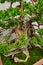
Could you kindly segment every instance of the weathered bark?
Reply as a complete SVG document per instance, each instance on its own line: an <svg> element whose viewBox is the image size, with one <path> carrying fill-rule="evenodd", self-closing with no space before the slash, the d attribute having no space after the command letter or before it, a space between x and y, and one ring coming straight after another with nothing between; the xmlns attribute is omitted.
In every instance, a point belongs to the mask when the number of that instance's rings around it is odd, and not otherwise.
<svg viewBox="0 0 43 65"><path fill-rule="evenodd" d="M26 56L26 59L23 60L16 57L14 57L14 61L17 62L27 62L28 58L30 58L29 52L26 48L23 52Z"/></svg>
<svg viewBox="0 0 43 65"><path fill-rule="evenodd" d="M38 0L30 0L32 1L32 5L33 4Z"/></svg>
<svg viewBox="0 0 43 65"><path fill-rule="evenodd" d="M33 36L34 28L32 24L32 21L28 21L28 27L27 34L29 46L32 47L31 38Z"/></svg>
<svg viewBox="0 0 43 65"><path fill-rule="evenodd" d="M32 1L32 4L34 4L34 0L30 0Z"/></svg>
<svg viewBox="0 0 43 65"><path fill-rule="evenodd" d="M32 37L33 30L32 27L32 22L30 21L28 21L28 26L27 35L28 37Z"/></svg>
<svg viewBox="0 0 43 65"><path fill-rule="evenodd" d="M26 47L22 47L17 49L16 49L13 51L3 56L6 56L4 57L12 56L12 58L13 58L15 62L26 62L30 56L29 53L28 48ZM21 53L22 52L26 55L26 59L25 60L19 59L20 58L13 56L16 54Z"/></svg>
<svg viewBox="0 0 43 65"><path fill-rule="evenodd" d="M26 49L28 48L26 47L22 46L24 47L22 47L15 49L7 54L3 55L6 57L14 55L19 53L25 50Z"/></svg>
<svg viewBox="0 0 43 65"><path fill-rule="evenodd" d="M20 2L20 10L23 10L22 4L22 0Z"/></svg>
<svg viewBox="0 0 43 65"><path fill-rule="evenodd" d="M23 22L24 22L21 14L19 18L20 24L20 28L22 31ZM23 12L22 0L20 1L20 5L18 6L21 12L22 10Z"/></svg>

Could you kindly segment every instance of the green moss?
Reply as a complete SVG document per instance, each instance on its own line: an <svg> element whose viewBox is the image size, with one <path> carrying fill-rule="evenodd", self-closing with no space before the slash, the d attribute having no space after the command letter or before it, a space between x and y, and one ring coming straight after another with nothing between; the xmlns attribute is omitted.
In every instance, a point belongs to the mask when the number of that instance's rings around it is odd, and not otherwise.
<svg viewBox="0 0 43 65"><path fill-rule="evenodd" d="M26 55L22 53L21 53L14 55L20 59L23 59L23 61L26 57Z"/></svg>
<svg viewBox="0 0 43 65"><path fill-rule="evenodd" d="M17 45L13 43L12 44L4 43L0 43L0 54L4 54L3 55L9 52L11 52L12 49L17 48Z"/></svg>
<svg viewBox="0 0 43 65"><path fill-rule="evenodd" d="M2 56L4 57L2 57L3 63L3 65L32 65L36 62L42 58L43 58L43 50L42 50L38 48L37 48L33 47L35 48L29 49L30 55L30 57L27 62L23 63L16 63L12 61L10 61L12 60L7 57ZM23 59L24 58L25 60L25 55L21 53L21 54L14 55L20 58L21 59Z"/></svg>
<svg viewBox="0 0 43 65"><path fill-rule="evenodd" d="M18 39L18 47L25 46L29 45L28 44L26 37L24 33L22 33L20 37Z"/></svg>
<svg viewBox="0 0 43 65"><path fill-rule="evenodd" d="M22 34L18 39L18 45L14 43L7 44L9 43L5 42L0 42L0 53L5 54L9 52L12 52L10 51L14 48L18 48L22 46L26 46L27 45L27 41L25 35L26 34ZM9 38L9 36L7 36L5 40L8 40Z"/></svg>
<svg viewBox="0 0 43 65"><path fill-rule="evenodd" d="M39 37L35 36L37 37L33 36L31 39L31 42L34 44L38 44L42 46L43 46L43 38Z"/></svg>

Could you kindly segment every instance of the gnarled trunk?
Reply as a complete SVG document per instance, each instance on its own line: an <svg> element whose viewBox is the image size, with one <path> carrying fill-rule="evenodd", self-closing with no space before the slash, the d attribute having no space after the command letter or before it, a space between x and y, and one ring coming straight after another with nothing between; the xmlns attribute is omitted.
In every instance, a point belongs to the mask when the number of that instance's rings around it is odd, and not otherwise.
<svg viewBox="0 0 43 65"><path fill-rule="evenodd" d="M28 28L27 33L28 41L30 48L32 46L31 39L31 38L33 35L34 29L32 23L32 21L28 21Z"/></svg>

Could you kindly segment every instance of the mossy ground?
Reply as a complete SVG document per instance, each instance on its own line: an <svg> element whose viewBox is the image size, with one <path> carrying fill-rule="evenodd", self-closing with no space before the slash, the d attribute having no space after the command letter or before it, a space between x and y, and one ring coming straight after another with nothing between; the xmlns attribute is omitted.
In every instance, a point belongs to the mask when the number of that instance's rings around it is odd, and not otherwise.
<svg viewBox="0 0 43 65"><path fill-rule="evenodd" d="M5 58L7 57L2 56L2 59L3 65L32 65L36 62L42 58L43 58L43 50L42 50L38 48L31 48L33 49L29 49L30 55L30 57L27 62L23 63L17 63L13 62L10 58L9 60L9 57ZM22 53L15 55L20 58L25 59L25 55Z"/></svg>

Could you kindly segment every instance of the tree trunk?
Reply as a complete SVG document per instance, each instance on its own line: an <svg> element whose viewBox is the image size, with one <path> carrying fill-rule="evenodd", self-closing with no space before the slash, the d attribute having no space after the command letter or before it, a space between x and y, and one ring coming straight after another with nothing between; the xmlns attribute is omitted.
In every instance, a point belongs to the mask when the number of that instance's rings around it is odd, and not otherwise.
<svg viewBox="0 0 43 65"><path fill-rule="evenodd" d="M21 14L19 18L20 22L20 28L22 31L23 21L22 16ZM22 2L22 0L20 2L19 9L20 7L20 11L23 11Z"/></svg>
<svg viewBox="0 0 43 65"><path fill-rule="evenodd" d="M30 21L28 21L28 27L27 34L29 46L31 47L32 43L31 42L31 37L33 36L34 28L33 29L32 22Z"/></svg>
<svg viewBox="0 0 43 65"><path fill-rule="evenodd" d="M10 6L11 8L13 3L11 1Z"/></svg>

